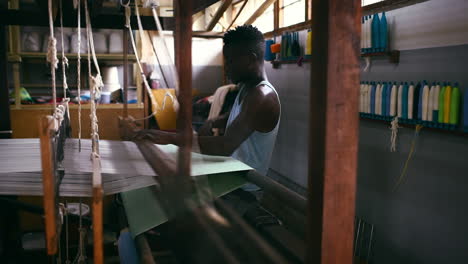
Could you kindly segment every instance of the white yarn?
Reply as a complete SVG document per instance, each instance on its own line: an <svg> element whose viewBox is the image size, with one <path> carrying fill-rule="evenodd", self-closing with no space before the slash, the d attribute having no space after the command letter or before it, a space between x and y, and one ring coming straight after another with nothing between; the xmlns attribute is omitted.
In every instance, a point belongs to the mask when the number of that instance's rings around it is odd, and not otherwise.
<svg viewBox="0 0 468 264"><path fill-rule="evenodd" d="M141 75L145 89L146 90L151 102L154 107L152 114L144 118L135 120L133 121L138 121L150 118L154 116L159 110L163 110L165 107L166 98L169 97L172 99L174 107L176 106L177 102L172 96L169 92L166 92L165 96L164 96L162 108L159 105L154 97L143 70L134 39L130 22L131 10L128 4L127 5L123 5L125 9L126 21L125 25L129 30L129 34L132 46L136 57L137 65ZM141 21L139 15L138 7L136 5L136 10L137 14L139 30L140 36L143 37L142 30Z"/></svg>
<svg viewBox="0 0 468 264"><path fill-rule="evenodd" d="M78 135L79 147L79 151L81 151L81 125L82 127L81 120L81 108L82 110L81 101L81 5L79 4L79 0L74 0L75 6L76 9L77 7L77 24L78 28L77 35L77 82L78 104Z"/></svg>
<svg viewBox="0 0 468 264"><path fill-rule="evenodd" d="M87 34L88 43L88 72L90 80L90 93L91 97L90 104L91 108L90 111L91 127L92 149L91 160L92 158L93 175L92 179L93 187L98 187L99 189L102 185L101 167L99 153L99 136L98 119L96 113L96 96L100 94L101 89L104 85L103 84L101 75L94 48L94 44L89 13L87 1L85 1L86 30ZM91 70L91 52L94 64L97 71L97 75L92 77Z"/></svg>
<svg viewBox="0 0 468 264"><path fill-rule="evenodd" d="M152 13L158 30L158 35L160 39L160 40L163 44L164 50L166 54L170 54L165 39L164 32L162 27L155 7L153 5L152 9ZM170 62L169 66L172 76L174 76L174 80L176 93L178 96L179 90L179 78L177 70L174 64ZM175 104L173 105L177 112L179 107L178 103L176 100L177 105Z"/></svg>
<svg viewBox="0 0 468 264"><path fill-rule="evenodd" d="M70 65L68 65L68 60L65 55L64 42L64 38L63 17L63 13L62 0L60 0L60 20L61 36L61 40L62 60L62 64L63 84L63 97L65 98L67 97L66 92L68 88L66 72L66 68Z"/></svg>
<svg viewBox="0 0 468 264"><path fill-rule="evenodd" d="M171 93L167 90L166 90L163 101L163 105L160 109L159 105L156 100L153 100L154 98L148 84L147 88L147 92L151 94L150 96L153 107L154 105L154 110L151 116L155 115L158 111L161 111L165 109L165 103L168 96L171 100L172 100L173 104L174 111L178 112L179 105L176 98L173 97ZM138 30L141 39L144 39L144 33L142 24L139 12L139 8L135 0L135 10L137 18ZM157 52L155 47L156 46L152 45L153 51L155 56L157 56ZM177 86L178 84L178 77L177 75L173 75L176 83ZM146 77L140 67L143 79L146 81ZM165 42L163 38L163 42L165 45ZM153 9L155 6L152 5ZM161 33L162 35L162 31L160 31ZM177 87L176 90L177 92Z"/></svg>
<svg viewBox="0 0 468 264"><path fill-rule="evenodd" d="M363 70L364 72L368 72L370 68L371 64L371 58L369 57L365 57L365 63L366 63L364 68Z"/></svg>
<svg viewBox="0 0 468 264"><path fill-rule="evenodd" d="M391 138L391 142L390 151L392 152L396 152L396 141L398 133L398 129L400 128L398 124L398 117L396 117L392 120L391 125L391 132L392 130Z"/></svg>

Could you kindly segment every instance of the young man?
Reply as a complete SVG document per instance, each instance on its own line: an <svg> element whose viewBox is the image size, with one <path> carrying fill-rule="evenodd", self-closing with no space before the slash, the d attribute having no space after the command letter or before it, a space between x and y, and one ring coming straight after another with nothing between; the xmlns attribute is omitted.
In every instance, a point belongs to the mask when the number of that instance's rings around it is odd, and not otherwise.
<svg viewBox="0 0 468 264"><path fill-rule="evenodd" d="M221 136L197 136L200 152L204 154L212 155L231 156L254 168L257 172L263 175L267 173L279 126L281 109L278 95L275 89L267 80L264 68L264 56L265 42L262 34L257 28L250 25L245 25L229 31L225 34L223 51L226 71L228 76L233 83L238 85L240 89L233 106L230 114L215 120L208 120L208 126L225 128L225 134ZM149 138L157 144L177 144L176 134L154 130L149 131L142 131L138 136Z"/></svg>

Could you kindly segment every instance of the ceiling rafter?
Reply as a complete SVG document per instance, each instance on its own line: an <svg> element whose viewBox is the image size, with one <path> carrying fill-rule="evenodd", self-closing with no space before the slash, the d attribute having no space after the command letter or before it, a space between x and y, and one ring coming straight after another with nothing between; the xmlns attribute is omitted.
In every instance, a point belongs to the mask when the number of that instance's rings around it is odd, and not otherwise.
<svg viewBox="0 0 468 264"><path fill-rule="evenodd" d="M224 0L209 23L206 28L207 31L212 31L221 18L224 14L227 9L231 6L232 2L232 0Z"/></svg>
<svg viewBox="0 0 468 264"><path fill-rule="evenodd" d="M265 0L265 1L252 15L244 24L249 25L255 22L255 20L263 14L270 5L277 1L278 0Z"/></svg>

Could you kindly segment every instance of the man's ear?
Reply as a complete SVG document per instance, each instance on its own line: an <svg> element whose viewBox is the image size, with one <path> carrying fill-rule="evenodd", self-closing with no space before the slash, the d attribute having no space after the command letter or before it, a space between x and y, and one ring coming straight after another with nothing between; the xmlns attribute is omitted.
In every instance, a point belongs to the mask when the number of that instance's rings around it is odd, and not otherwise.
<svg viewBox="0 0 468 264"><path fill-rule="evenodd" d="M256 62L258 60L258 56L255 52L251 52L249 58L254 62Z"/></svg>

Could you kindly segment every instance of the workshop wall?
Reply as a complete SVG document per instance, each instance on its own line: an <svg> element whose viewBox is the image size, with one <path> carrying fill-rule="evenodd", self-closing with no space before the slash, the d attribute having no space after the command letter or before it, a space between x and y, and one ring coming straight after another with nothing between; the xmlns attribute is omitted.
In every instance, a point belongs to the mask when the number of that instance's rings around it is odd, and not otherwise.
<svg viewBox="0 0 468 264"><path fill-rule="evenodd" d="M210 94L214 93L216 89L224 84L223 76L223 57L222 53L223 41L222 39L213 39L193 38L192 43L192 81L193 89L197 90L200 94ZM170 72L167 65L169 61L174 59L173 46L173 37L167 35L166 42L170 50L170 58L160 58L163 70L166 74ZM168 74L165 75L169 83L173 84L173 78ZM159 68L154 69L160 74ZM156 43L157 39L153 39Z"/></svg>
<svg viewBox="0 0 468 264"><path fill-rule="evenodd" d="M409 165L406 177L397 192L391 192L407 158L414 130L407 128L400 128L396 153L390 153L390 124L365 120L360 120L360 131L358 182L356 214L376 227L372 263L409 263L413 264L464 263L468 257L468 225L468 214L465 209L468 199L466 192L468 185L468 142L466 138L453 134L422 129L418 140L415 154ZM388 58L372 59L370 71L361 74L362 81L444 81L459 82L462 91L468 91L468 77L465 64L468 58L468 0L431 0L423 3L389 12L390 28L392 39L392 48L402 50L399 65L389 64ZM301 67L292 64L281 65L279 69L273 69L270 63L266 63L266 69L269 79L277 89L282 102L282 119L269 175L304 195L307 181L308 133L310 74L310 63Z"/></svg>

